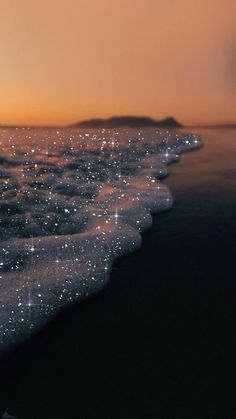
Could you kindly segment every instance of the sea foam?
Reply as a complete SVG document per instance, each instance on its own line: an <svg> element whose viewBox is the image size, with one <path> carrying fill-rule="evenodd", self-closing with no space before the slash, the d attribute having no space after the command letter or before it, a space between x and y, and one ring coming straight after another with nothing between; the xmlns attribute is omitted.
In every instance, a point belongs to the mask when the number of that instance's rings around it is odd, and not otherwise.
<svg viewBox="0 0 236 419"><path fill-rule="evenodd" d="M137 249L141 243L141 232L150 227L152 220L151 214L171 208L173 201L170 190L159 180L167 175L167 165L178 160L181 153L201 146L200 136L182 134L178 132L152 129L87 130L83 129L18 129L0 129L0 132L0 299L1 308L0 323L0 351L2 352L21 341L34 332L53 315L67 304L88 296L101 290L107 282L113 261L119 256Z"/></svg>

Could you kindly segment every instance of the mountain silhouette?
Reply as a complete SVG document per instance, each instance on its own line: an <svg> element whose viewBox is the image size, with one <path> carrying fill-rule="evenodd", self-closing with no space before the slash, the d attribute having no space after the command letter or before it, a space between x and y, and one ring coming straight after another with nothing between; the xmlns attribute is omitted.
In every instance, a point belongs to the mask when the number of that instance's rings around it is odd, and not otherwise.
<svg viewBox="0 0 236 419"><path fill-rule="evenodd" d="M183 126L176 120L172 117L168 117L162 120L156 120L149 117L141 116L116 116L106 119L90 119L79 122L71 125L72 127L93 128L105 128L128 127L163 127L178 128Z"/></svg>

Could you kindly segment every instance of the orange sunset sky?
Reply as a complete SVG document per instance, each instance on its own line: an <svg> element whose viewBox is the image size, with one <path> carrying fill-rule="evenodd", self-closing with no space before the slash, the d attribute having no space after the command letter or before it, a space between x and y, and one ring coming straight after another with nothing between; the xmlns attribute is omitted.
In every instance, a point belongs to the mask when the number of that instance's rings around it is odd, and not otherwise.
<svg viewBox="0 0 236 419"><path fill-rule="evenodd" d="M67 124L86 118L126 114L148 115L158 119L172 114L181 122L185 124L236 122L236 0L47 0L9 0L1 3L0 22L0 124Z"/></svg>

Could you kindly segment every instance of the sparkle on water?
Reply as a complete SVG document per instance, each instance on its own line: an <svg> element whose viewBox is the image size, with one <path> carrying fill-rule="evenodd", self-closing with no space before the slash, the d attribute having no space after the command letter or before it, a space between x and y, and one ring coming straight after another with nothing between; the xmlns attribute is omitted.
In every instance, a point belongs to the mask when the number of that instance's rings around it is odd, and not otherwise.
<svg viewBox="0 0 236 419"><path fill-rule="evenodd" d="M172 206L172 197L168 188L158 180L167 174L167 164L177 160L180 153L199 147L201 143L199 136L152 129L91 130L75 129L0 129L0 238L1 242L0 257L0 300L1 308L0 331L0 352L14 345L34 331L62 307L69 303L94 293L101 289L107 281L112 263L117 256L133 250L141 244L140 232L150 226L152 221L151 213L166 210Z"/></svg>

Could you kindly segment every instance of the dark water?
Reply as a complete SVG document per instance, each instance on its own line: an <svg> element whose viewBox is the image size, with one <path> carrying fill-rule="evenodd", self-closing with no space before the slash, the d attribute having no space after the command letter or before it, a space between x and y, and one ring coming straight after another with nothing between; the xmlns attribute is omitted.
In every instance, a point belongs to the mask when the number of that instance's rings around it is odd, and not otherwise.
<svg viewBox="0 0 236 419"><path fill-rule="evenodd" d="M153 227L144 234L144 243L140 250L119 260L113 268L111 280L107 288L96 297L71 307L59 316L38 335L1 361L1 408L20 418L58 418L62 417L81 418L232 418L236 417L235 402L235 320L236 316L235 253L235 220L236 200L234 180L235 170L236 130L206 130L199 132L204 138L205 147L198 151L184 155L180 164L171 166L171 176L165 180L171 188L175 201L173 210L155 217Z"/></svg>

